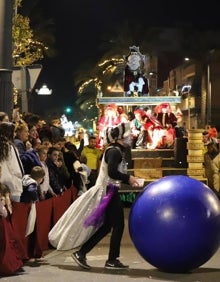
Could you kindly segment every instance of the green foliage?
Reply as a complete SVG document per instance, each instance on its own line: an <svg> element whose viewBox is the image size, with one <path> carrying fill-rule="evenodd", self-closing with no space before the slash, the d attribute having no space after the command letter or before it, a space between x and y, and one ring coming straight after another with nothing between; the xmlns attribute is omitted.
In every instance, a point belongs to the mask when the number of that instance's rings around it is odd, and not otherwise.
<svg viewBox="0 0 220 282"><path fill-rule="evenodd" d="M14 60L14 65L17 66L31 65L35 62L40 60L44 58L44 56L47 51L48 47L44 43L40 41L35 39L34 31L30 27L30 19L21 15L17 13L17 8L22 6L21 5L22 0L16 0L14 10L15 11L13 21L12 31L13 51L12 55Z"/></svg>
<svg viewBox="0 0 220 282"><path fill-rule="evenodd" d="M44 51L47 47L41 42L34 39L34 35L33 31L30 27L30 19L21 15L17 14L14 18L14 23L12 28L13 48L13 54L12 54L16 66L29 65L33 64L33 63L42 59L43 59L44 55Z"/></svg>

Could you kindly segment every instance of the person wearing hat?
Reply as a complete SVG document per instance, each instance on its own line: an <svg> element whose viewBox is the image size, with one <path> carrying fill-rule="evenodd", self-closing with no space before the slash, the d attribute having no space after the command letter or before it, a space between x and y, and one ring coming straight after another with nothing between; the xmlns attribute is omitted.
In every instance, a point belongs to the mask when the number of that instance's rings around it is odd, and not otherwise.
<svg viewBox="0 0 220 282"><path fill-rule="evenodd" d="M87 263L86 256L107 234L111 232L110 243L108 258L105 264L105 268L110 269L125 269L129 267L119 261L120 251L120 246L124 228L124 212L123 207L118 190L121 183L126 183L132 186L139 186L138 179L133 176L128 174L126 170L126 163L124 159L125 148L129 145L130 135L130 123L122 123L113 127L108 127L105 131L105 136L104 141L107 146L103 155L98 177L95 185L79 197L73 203L56 224L49 233L49 240L51 244L59 250L66 250L76 248L80 248L71 255L76 263L84 269L88 269L92 268Z"/></svg>
<svg viewBox="0 0 220 282"><path fill-rule="evenodd" d="M119 124L121 122L119 110L118 112L118 106L115 104L109 104L104 108L104 112L101 116L98 122L98 132L99 130L98 142L97 146L99 149L103 149L103 145L104 133L105 128Z"/></svg>
<svg viewBox="0 0 220 282"><path fill-rule="evenodd" d="M152 111L150 107L145 107L144 109L145 115L144 120L144 124L143 126L145 131L147 132L146 137L145 144L146 142L146 148L150 149L154 149L157 148L158 145L160 140L160 131L162 127L161 123L157 120L157 119L152 113Z"/></svg>
<svg viewBox="0 0 220 282"><path fill-rule="evenodd" d="M124 87L125 95L129 97L132 96L137 96L135 95L141 96L145 95L149 93L149 89L148 80L145 73L144 72L145 56L140 53L139 51L139 47L134 46L130 48L130 54L125 58L126 64L125 70L124 73Z"/></svg>
<svg viewBox="0 0 220 282"><path fill-rule="evenodd" d="M173 112L172 113L171 105L168 103L162 103L156 107L155 111L157 111L156 113L156 117L159 122L160 122L162 126L161 133L162 138L161 139L160 146L157 147L160 148L173 148L176 135L175 127L177 126L177 118Z"/></svg>

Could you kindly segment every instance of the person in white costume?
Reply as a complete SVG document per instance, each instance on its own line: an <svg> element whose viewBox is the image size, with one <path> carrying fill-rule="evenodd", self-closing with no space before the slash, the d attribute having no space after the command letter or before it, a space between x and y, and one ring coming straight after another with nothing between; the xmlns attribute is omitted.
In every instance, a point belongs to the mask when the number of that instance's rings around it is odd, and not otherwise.
<svg viewBox="0 0 220 282"><path fill-rule="evenodd" d="M20 157L18 150L14 144L15 124L11 122L1 122L0 127L0 159L1 173L0 182L5 185L9 187L11 195L10 196L12 201L16 202L20 202L20 197L22 193L23 189L22 184L22 180L24 173L24 169Z"/></svg>
<svg viewBox="0 0 220 282"><path fill-rule="evenodd" d="M105 132L105 144L109 144L108 145L103 155L99 173L96 184L74 201L71 205L55 225L49 233L49 240L52 246L60 250L67 250L79 247L81 248L72 254L73 259L84 269L92 268L87 264L86 255L100 241L111 231L110 245L108 259L105 264L105 268L112 269L123 269L129 267L120 262L119 258L120 254L120 245L124 228L124 215L123 206L118 191L118 187L120 182L126 183L132 186L138 186L138 179L131 175L127 174L124 156L124 150L126 146L126 141L130 140L130 123L122 123L116 126L107 128Z"/></svg>

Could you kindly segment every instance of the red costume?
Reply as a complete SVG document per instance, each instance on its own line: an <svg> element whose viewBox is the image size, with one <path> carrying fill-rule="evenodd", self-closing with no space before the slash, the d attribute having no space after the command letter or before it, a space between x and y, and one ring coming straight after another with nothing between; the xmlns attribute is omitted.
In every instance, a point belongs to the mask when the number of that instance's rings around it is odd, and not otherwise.
<svg viewBox="0 0 220 282"><path fill-rule="evenodd" d="M161 145L159 145L159 147L164 148L168 148L173 147L175 138L176 137L175 128L176 124L177 126L177 118L173 112L172 113L171 107L169 103L162 103L156 107L156 117L158 121L162 124L162 131Z"/></svg>
<svg viewBox="0 0 220 282"><path fill-rule="evenodd" d="M160 137L159 133L162 126L160 122L156 119L156 117L151 114L151 110L149 109L147 110L145 110L146 115L145 118L145 122L144 127L147 132L147 138L146 142L147 144L147 148L151 149L155 149L158 145L158 144Z"/></svg>
<svg viewBox="0 0 220 282"><path fill-rule="evenodd" d="M23 266L23 260L27 258L25 254L25 249L22 244L21 241L14 230L10 220L10 215L9 215L5 218L1 216L0 217L0 270L0 275L4 276L13 274Z"/></svg>
<svg viewBox="0 0 220 282"><path fill-rule="evenodd" d="M113 126L119 124L121 119L117 108L117 105L113 104L111 104L105 107L107 108L104 109L104 113L100 118L98 122L98 129L99 133L98 140L98 147L101 148L102 148L103 144L102 145L103 141L104 133L105 128Z"/></svg>
<svg viewBox="0 0 220 282"><path fill-rule="evenodd" d="M208 138L218 138L218 133L217 129L213 126L210 126L209 130L208 131Z"/></svg>

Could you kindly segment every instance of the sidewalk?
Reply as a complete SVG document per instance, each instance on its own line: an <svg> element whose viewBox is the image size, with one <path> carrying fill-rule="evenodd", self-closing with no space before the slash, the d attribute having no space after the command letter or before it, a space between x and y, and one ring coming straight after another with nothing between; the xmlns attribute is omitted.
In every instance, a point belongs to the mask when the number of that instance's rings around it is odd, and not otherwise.
<svg viewBox="0 0 220 282"><path fill-rule="evenodd" d="M23 267L24 271L18 275L1 278L1 281L18 282L69 282L73 281L92 282L124 282L122 281L154 282L220 282L220 250L204 265L190 274L173 274L161 272L146 262L138 253L132 243L129 235L127 226L129 210L128 208L125 209L126 219L126 225L121 248L121 261L130 266L129 270L108 270L104 269L104 265L107 258L109 237L104 238L87 256L88 263L93 268L90 270L83 270L75 263L71 257L72 250L70 251L59 251L52 249L45 253L45 260L36 262L34 261L30 261Z"/></svg>

